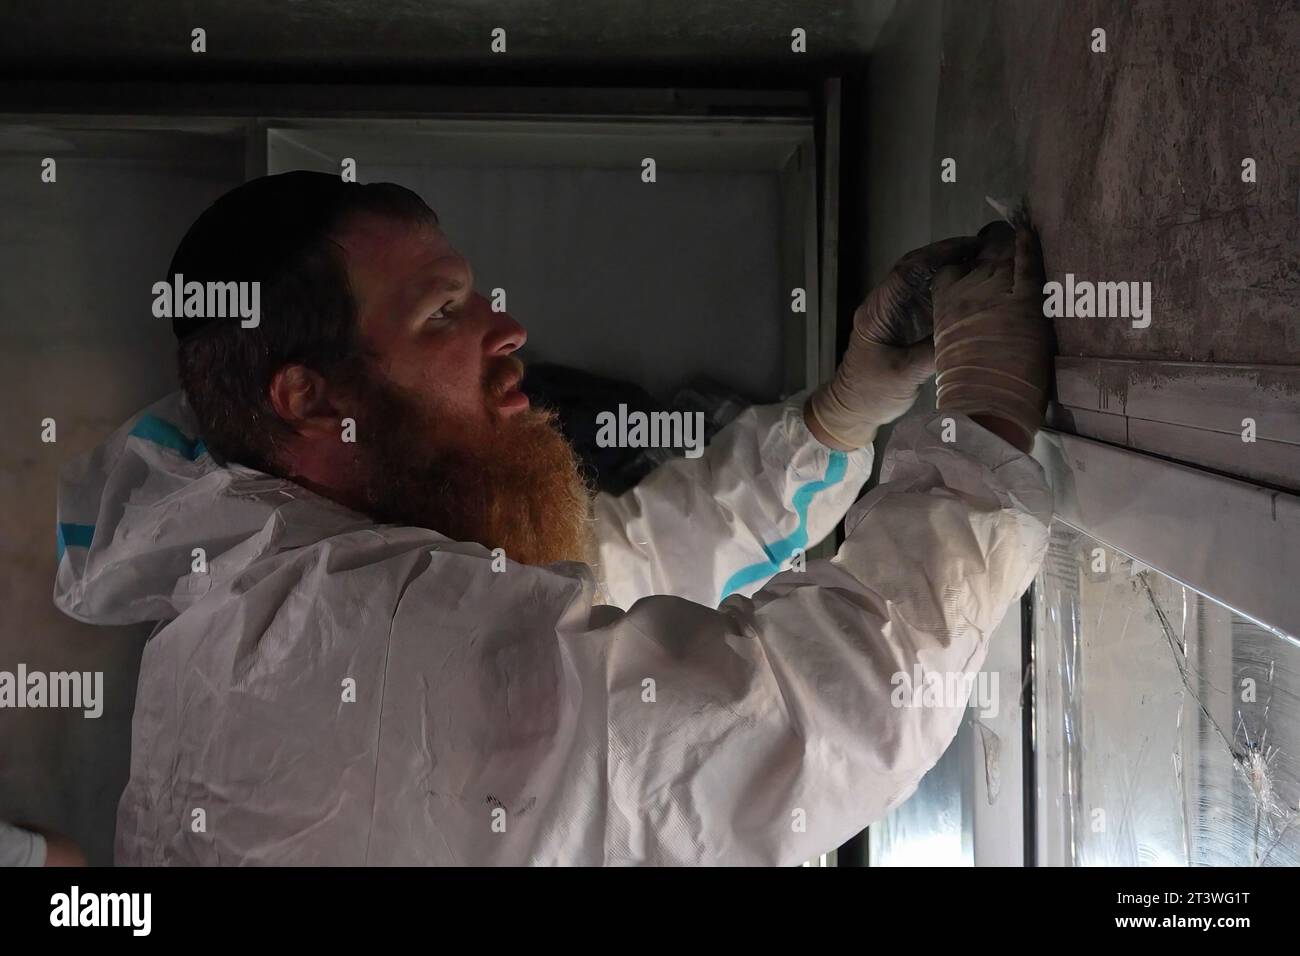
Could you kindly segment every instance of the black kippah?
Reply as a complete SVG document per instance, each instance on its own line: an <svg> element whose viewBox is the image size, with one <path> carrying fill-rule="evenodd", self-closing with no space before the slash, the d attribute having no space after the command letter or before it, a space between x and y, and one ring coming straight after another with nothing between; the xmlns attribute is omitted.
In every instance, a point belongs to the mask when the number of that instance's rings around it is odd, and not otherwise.
<svg viewBox="0 0 1300 956"><path fill-rule="evenodd" d="M220 197L199 216L178 245L166 277L170 283L179 272L186 282L270 281L287 261L298 252L326 234L338 212L341 197L348 186L337 175L304 171L295 171L253 179ZM173 332L181 342L229 318L173 316Z"/></svg>

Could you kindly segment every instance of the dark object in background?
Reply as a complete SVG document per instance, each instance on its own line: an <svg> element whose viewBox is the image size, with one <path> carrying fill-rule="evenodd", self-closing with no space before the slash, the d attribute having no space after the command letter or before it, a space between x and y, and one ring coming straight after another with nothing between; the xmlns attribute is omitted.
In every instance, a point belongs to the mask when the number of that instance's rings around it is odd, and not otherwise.
<svg viewBox="0 0 1300 956"><path fill-rule="evenodd" d="M571 443L596 488L615 496L633 487L662 462L684 455L683 449L601 447L597 445L597 415L602 412L617 412L620 404L626 405L629 413L639 411L647 413L670 411L703 412L706 443L751 403L727 389L710 381L698 381L679 391L670 406L666 406L635 384L552 363L529 365L523 387L535 406L551 408L557 412L562 432Z"/></svg>

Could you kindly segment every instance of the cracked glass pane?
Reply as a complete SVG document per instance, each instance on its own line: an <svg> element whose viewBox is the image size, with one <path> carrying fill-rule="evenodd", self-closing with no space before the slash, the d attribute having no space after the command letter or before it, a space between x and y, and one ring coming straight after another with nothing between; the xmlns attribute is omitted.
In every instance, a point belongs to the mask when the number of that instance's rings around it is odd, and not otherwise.
<svg viewBox="0 0 1300 956"><path fill-rule="evenodd" d="M1294 866L1300 863L1297 799L1300 791L1300 643L1249 620L1205 596L1059 523L1054 526L1049 553L1036 582L1035 671L1038 863L1045 865L1151 865Z"/></svg>

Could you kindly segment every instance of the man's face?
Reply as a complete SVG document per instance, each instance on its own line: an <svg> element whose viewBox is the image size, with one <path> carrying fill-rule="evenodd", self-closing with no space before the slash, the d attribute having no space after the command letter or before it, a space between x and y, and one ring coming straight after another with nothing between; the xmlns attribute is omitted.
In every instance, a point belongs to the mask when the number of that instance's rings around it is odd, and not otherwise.
<svg viewBox="0 0 1300 956"><path fill-rule="evenodd" d="M472 269L437 227L365 215L350 222L335 239L344 251L363 349L371 356L353 393L357 424L355 471L359 495L372 515L382 521L426 527L456 539L504 548L509 558L524 563L587 559L587 494L571 449L555 427L551 413L533 410L519 386L524 367L513 354L527 340L525 330L506 313L493 312L488 301L474 290Z"/></svg>
<svg viewBox="0 0 1300 956"><path fill-rule="evenodd" d="M486 426L494 420L521 414L530 406L525 395L515 387L522 374L522 366L512 354L526 342L526 330L505 312L493 312L487 299L475 291L473 269L436 226L413 225L375 216L363 216L352 221L338 240L346 251L349 280L356 300L362 342L368 351L380 358L377 368L385 380L424 400L427 410L454 415L465 423Z"/></svg>

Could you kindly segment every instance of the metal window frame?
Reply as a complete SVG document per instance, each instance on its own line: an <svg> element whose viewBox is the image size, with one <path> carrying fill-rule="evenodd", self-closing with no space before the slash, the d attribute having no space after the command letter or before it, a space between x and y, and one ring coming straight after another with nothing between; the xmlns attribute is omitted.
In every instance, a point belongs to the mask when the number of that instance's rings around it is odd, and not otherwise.
<svg viewBox="0 0 1300 956"><path fill-rule="evenodd" d="M1056 519L1231 609L1294 643L1300 630L1300 547L1300 497L1131 449L1045 428L1037 439L1032 453L1043 467L1054 492Z"/></svg>

